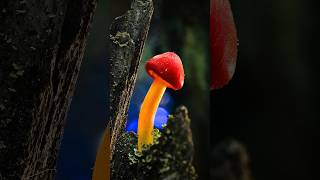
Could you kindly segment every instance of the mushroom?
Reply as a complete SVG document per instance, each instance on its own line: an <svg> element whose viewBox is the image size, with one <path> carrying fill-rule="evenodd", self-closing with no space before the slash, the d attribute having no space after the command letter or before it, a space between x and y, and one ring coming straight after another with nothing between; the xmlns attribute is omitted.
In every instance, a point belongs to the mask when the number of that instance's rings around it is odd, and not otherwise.
<svg viewBox="0 0 320 180"><path fill-rule="evenodd" d="M138 151L141 152L143 145L149 145L153 144L153 137L154 117L160 102L165 91L167 87L172 89L177 90L181 89L184 83L184 71L182 63L180 57L176 54L172 52L165 52L167 53L160 54L153 57L147 62L145 67L147 72L154 80L141 106L138 122Z"/></svg>

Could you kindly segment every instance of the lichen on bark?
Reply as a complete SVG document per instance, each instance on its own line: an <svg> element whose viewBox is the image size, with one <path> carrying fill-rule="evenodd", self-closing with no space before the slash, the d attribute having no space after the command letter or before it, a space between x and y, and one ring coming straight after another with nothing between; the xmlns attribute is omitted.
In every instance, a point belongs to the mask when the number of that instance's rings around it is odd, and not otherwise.
<svg viewBox="0 0 320 180"><path fill-rule="evenodd" d="M161 131L157 130L154 130L154 144L148 147L144 147L142 153L139 153L136 148L137 142L137 137L135 133L129 132L122 134L119 140L116 144L114 155L111 165L111 179L179 179L196 179L197 176L194 168L192 164L194 150L190 125L190 119L188 115L187 107L181 106L176 111L174 115L170 115L166 126Z"/></svg>
<svg viewBox="0 0 320 180"><path fill-rule="evenodd" d="M110 49L109 66L109 73L110 91L109 95L110 99L109 114L109 122L111 125L112 134L111 141L111 158L114 151L114 146L123 131L124 127L126 123L127 113L137 74L137 72L145 42L149 29L151 19L153 12L153 4L152 0L133 0L130 9L124 14L114 19L110 27L109 42Z"/></svg>

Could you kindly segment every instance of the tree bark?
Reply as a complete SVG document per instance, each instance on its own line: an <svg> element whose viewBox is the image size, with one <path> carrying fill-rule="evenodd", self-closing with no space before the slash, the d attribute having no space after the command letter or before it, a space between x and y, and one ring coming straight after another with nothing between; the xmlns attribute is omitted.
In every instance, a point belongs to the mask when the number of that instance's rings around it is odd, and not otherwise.
<svg viewBox="0 0 320 180"><path fill-rule="evenodd" d="M112 157L116 143L122 132L126 123L127 117L127 113L129 105L137 75L137 71L139 64L142 52L149 28L151 19L153 12L153 5L152 0L134 0L131 5L131 9L127 11L124 15L116 18L110 28L110 64L110 80L111 84L110 91L110 112L109 121L111 124L112 131L111 144L111 157Z"/></svg>
<svg viewBox="0 0 320 180"><path fill-rule="evenodd" d="M137 138L136 134L131 132L122 134L116 143L115 153L111 165L111 179L123 180L132 179L142 180L149 179L160 179L173 180L177 179L182 180L192 180L197 178L197 174L193 165L194 146L190 126L191 120L189 117L187 108L181 105L172 116L170 114L167 124L161 131L155 129L153 133L154 139L154 144L147 148L143 148L142 153L136 152Z"/></svg>
<svg viewBox="0 0 320 180"><path fill-rule="evenodd" d="M55 172L55 165L59 143L62 134L67 111L72 97L85 46L85 42L92 19L97 0L81 0L77 1L65 0L47 0L43 1L29 0L2 0L0 4L0 179L53 179Z"/></svg>

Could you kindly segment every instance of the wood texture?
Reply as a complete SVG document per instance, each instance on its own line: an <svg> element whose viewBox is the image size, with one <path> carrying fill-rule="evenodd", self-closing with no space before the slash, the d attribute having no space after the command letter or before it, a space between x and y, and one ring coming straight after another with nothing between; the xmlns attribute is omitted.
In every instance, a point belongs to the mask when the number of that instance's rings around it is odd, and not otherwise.
<svg viewBox="0 0 320 180"><path fill-rule="evenodd" d="M67 110L71 101L85 46L85 42L92 19L96 4L96 0L82 0L76 1L66 0L47 0L43 1L29 0L5 0L0 2L0 103L0 179L53 179L55 172L55 165L59 143L63 130Z"/></svg>
<svg viewBox="0 0 320 180"><path fill-rule="evenodd" d="M137 71L146 38L148 32L153 11L153 7L152 0L134 0L131 5L131 9L129 10L123 15L115 19L110 28L110 50L111 48L109 64L111 88L110 86L110 111L109 122L111 122L112 133L111 142L111 158L114 151L115 144L122 132L126 123L127 117L127 113L129 105L137 75Z"/></svg>
<svg viewBox="0 0 320 180"><path fill-rule="evenodd" d="M194 146L190 126L191 120L189 117L187 108L181 105L176 111L173 116L169 116L169 118L166 127L163 128L161 132L154 130L154 144L147 148L143 148L142 153L139 153L136 148L137 140L137 135L131 132L122 134L116 144L115 154L111 163L111 179L123 180L132 179L143 180L147 179L186 180L192 180L197 178L197 174L193 165L192 166L194 151Z"/></svg>

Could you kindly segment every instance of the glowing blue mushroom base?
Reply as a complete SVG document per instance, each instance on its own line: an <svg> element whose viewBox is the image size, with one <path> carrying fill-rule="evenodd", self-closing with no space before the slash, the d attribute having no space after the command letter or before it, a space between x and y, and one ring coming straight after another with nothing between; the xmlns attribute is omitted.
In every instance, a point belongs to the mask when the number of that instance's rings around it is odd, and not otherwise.
<svg viewBox="0 0 320 180"><path fill-rule="evenodd" d="M168 119L169 113L165 108L161 107L160 106L157 110L155 117L154 124L154 128L161 130L166 123L167 123ZM134 118L129 120L128 121L126 127L126 131L129 132L133 132L137 133L138 123L138 118Z"/></svg>

